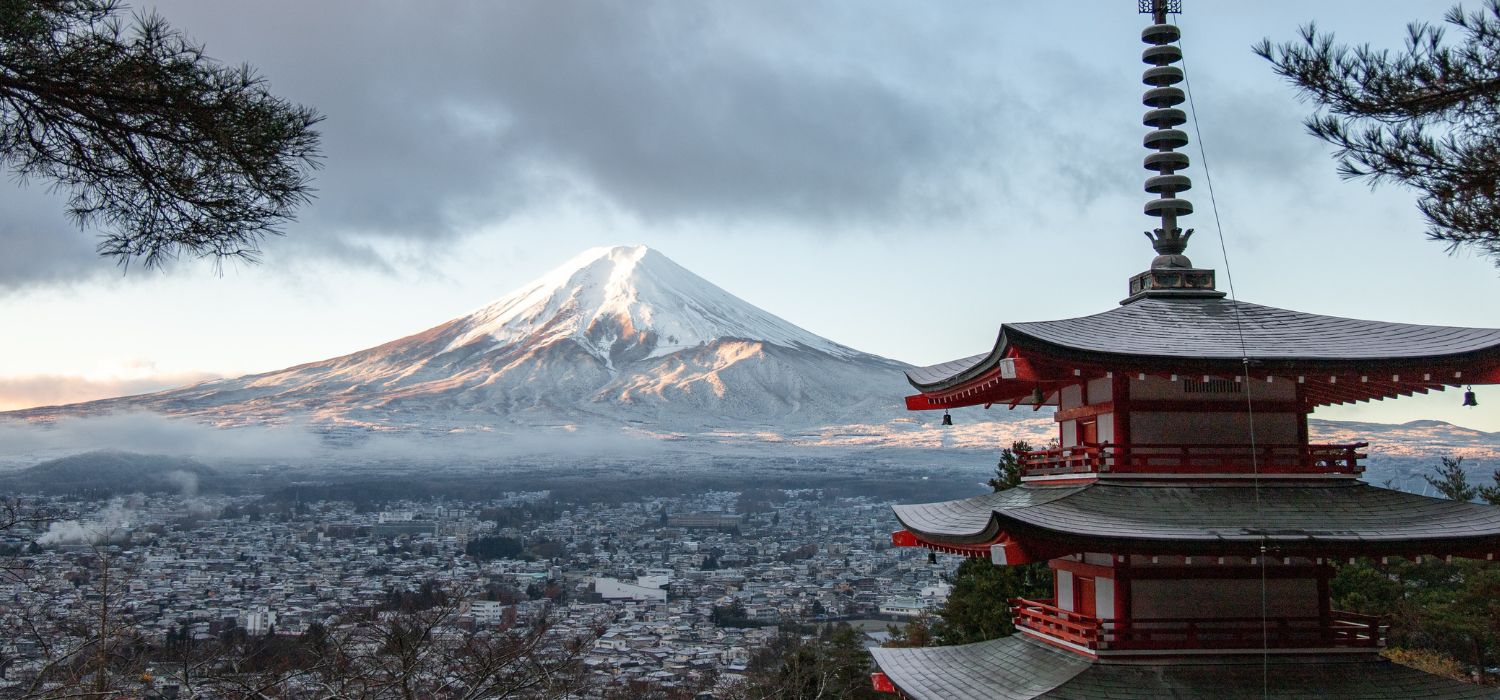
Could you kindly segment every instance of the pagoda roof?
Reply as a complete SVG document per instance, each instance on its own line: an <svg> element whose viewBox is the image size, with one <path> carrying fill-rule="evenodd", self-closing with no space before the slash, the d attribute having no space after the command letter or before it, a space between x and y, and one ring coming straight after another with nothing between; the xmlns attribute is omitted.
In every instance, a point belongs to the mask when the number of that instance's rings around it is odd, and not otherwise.
<svg viewBox="0 0 1500 700"><path fill-rule="evenodd" d="M1100 314L1064 320L1004 324L992 351L906 372L910 383L923 392L944 391L986 373L1018 350L1029 349L1053 358L1080 361L1173 366L1187 362L1238 362L1246 356L1259 363L1291 367L1386 362L1408 365L1428 363L1444 364L1474 359L1475 354L1500 352L1500 330L1380 322L1304 313L1221 298L1186 296L1144 296Z"/></svg>
<svg viewBox="0 0 1500 700"><path fill-rule="evenodd" d="M1419 496L1350 480L1309 485L1304 482L1270 482L1257 485L1170 485L1157 482L1114 483L1103 481L1073 486L1038 486L1027 484L1007 491L947 502L894 506L895 514L906 529L929 543L959 545L993 542L1003 536L1029 544L1038 542L1070 551L1096 546L1120 553L1232 553L1255 550L1263 541L1276 547L1282 555L1297 549L1313 555L1326 552L1407 553L1421 554L1491 552L1500 546L1500 507Z"/></svg>
<svg viewBox="0 0 1500 700"><path fill-rule="evenodd" d="M1142 700L1161 698L1232 700L1256 698L1403 699L1451 700L1500 697L1500 689L1473 685L1401 666L1376 656L1325 656L1276 658L1200 657L1191 660L1122 664L1094 663L1085 657L1018 635L969 645L917 648L877 648L870 650L880 668L904 695L915 700L980 700L1085 699Z"/></svg>

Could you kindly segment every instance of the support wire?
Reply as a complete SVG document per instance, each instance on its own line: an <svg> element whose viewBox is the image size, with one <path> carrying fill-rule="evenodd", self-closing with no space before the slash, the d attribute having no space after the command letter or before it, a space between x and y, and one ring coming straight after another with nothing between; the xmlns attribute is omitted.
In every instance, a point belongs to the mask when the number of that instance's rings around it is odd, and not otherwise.
<svg viewBox="0 0 1500 700"><path fill-rule="evenodd" d="M1177 42L1183 56L1181 61L1186 93L1205 181L1210 199L1210 204L1222 257L1241 354L1241 374L1245 392L1251 463L1253 473L1255 526L1260 534L1259 550L1262 640L1262 698L1269 698L1269 652L1268 540L1261 516L1261 477L1259 471L1249 354L1228 251L1201 129L1186 59L1187 53L1180 34ZM1181 25L1181 13L1177 12L1176 22Z"/></svg>

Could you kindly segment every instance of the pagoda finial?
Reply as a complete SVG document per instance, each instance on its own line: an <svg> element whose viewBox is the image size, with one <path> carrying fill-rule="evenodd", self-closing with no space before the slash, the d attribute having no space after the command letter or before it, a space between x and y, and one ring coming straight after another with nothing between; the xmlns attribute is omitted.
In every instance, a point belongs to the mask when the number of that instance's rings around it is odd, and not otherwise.
<svg viewBox="0 0 1500 700"><path fill-rule="evenodd" d="M1158 255L1151 267L1191 268L1191 263L1183 254L1192 230L1184 231L1178 225L1178 217L1192 213L1192 204L1176 195L1192 187L1189 178L1175 173L1188 167L1188 156L1175 151L1188 143L1187 133L1176 128L1186 122L1186 113L1175 107L1185 100L1184 91L1174 86L1185 79L1181 69L1173 65L1182 59L1181 48L1171 44L1180 38L1179 28L1167 22L1167 14L1181 12L1181 0L1138 0L1141 13L1151 13L1154 23L1142 32L1142 40L1149 45L1141 57L1150 66L1143 75L1143 82L1150 87L1144 94L1143 103L1150 108L1143 117L1143 123L1152 129L1144 139L1144 146L1152 152L1144 161L1145 168L1159 174L1146 179L1145 191L1159 196L1146 205L1145 214L1161 218L1161 226L1148 234Z"/></svg>
<svg viewBox="0 0 1500 700"><path fill-rule="evenodd" d="M1151 129L1144 137L1143 144L1151 153L1144 158L1144 168L1157 174L1145 179L1145 191L1157 196L1144 206L1145 215L1160 218L1160 226L1145 233L1157 254L1148 271L1131 279L1131 300L1144 293L1164 290L1174 294L1214 292L1213 271L1196 269L1184 253L1193 230L1179 227L1179 217L1193 213L1192 203L1177 196L1191 187L1191 179L1178 173L1189 166L1189 156L1176 150L1188 144L1187 133L1177 128L1188 121L1186 113L1177 107L1187 99L1184 91L1175 85L1184 81L1184 73L1175 64L1182 60L1182 50L1175 44L1181 36L1178 27L1168 23L1168 14L1181 13L1181 0L1138 0L1139 12L1152 15L1153 24L1144 29L1140 37L1148 45L1141 57L1148 66L1142 77L1147 87L1142 102L1149 108L1143 118L1143 124Z"/></svg>

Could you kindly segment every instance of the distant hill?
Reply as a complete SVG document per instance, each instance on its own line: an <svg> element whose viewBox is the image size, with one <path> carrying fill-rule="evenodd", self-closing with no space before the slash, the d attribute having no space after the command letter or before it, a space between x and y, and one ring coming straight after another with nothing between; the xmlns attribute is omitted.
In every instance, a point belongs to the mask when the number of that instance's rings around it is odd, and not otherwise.
<svg viewBox="0 0 1500 700"><path fill-rule="evenodd" d="M49 460L0 478L0 485L7 489L46 493L182 493L191 495L205 489L212 490L218 472L195 460L177 457L143 454L113 450L100 450Z"/></svg>
<svg viewBox="0 0 1500 700"><path fill-rule="evenodd" d="M1370 452L1389 457L1428 457L1441 454L1448 454L1476 459L1494 459L1500 456L1500 433L1491 433L1456 425L1441 420L1417 420L1399 424L1325 420L1313 418L1308 422L1314 441L1338 442L1365 441L1370 443Z"/></svg>

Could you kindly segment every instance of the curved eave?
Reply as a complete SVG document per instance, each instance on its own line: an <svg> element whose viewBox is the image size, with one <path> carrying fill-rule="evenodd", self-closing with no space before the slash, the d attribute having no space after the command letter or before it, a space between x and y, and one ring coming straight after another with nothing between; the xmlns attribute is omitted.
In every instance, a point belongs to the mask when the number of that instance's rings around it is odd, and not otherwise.
<svg viewBox="0 0 1500 700"><path fill-rule="evenodd" d="M1500 383L1500 344L1494 347L1446 354L1345 357L1250 354L1252 371L1298 374L1340 373L1382 367L1470 369L1466 377L1454 384L1485 384ZM1175 371L1185 374L1195 369L1227 371L1230 377L1242 371L1243 359L1237 349L1220 356L1190 356L1135 352L1115 352L1064 345L1037 338L1011 326L1003 330L1015 354L1033 354L1058 362L1070 362L1086 366L1120 367L1145 371Z"/></svg>
<svg viewBox="0 0 1500 700"><path fill-rule="evenodd" d="M1039 700L1053 698L1073 700L1159 698L1230 700L1258 700L1264 697L1322 698L1329 700L1388 700L1420 698L1451 700L1500 697L1495 688L1471 684L1401 666L1374 655L1214 656L1108 664L1094 663L1080 654L1064 651L1019 634L967 645L911 648L871 648L875 663L904 697L919 700Z"/></svg>
<svg viewBox="0 0 1500 700"><path fill-rule="evenodd" d="M925 700L932 698L975 700L1026 700L1037 697L1070 680L1093 665L1087 657L1016 636L963 645L911 648L874 648L870 650L876 664L905 696Z"/></svg>
<svg viewBox="0 0 1500 700"><path fill-rule="evenodd" d="M1007 349L1005 326L1003 326L991 351L929 366L914 368L905 372L908 382L915 388L925 393L948 390L976 378L997 367Z"/></svg>
<svg viewBox="0 0 1500 700"><path fill-rule="evenodd" d="M1362 483L1328 486L1134 486L1097 483L1083 486L1042 488L1028 487L949 502L894 507L902 526L921 538L938 544L966 545L992 541L1001 536L1054 549L1077 550L1094 549L1122 553L1194 553L1251 551L1265 541L1285 552L1332 552L1477 555L1500 551L1500 507L1456 502L1374 487Z"/></svg>
<svg viewBox="0 0 1500 700"><path fill-rule="evenodd" d="M1022 487L970 498L936 503L893 506L894 513L904 527L924 539L940 544L971 545L992 541L1000 532L997 514L1039 505L1075 494L1087 487L1082 486L1060 487Z"/></svg>
<svg viewBox="0 0 1500 700"><path fill-rule="evenodd" d="M906 372L909 383L925 394L967 389L971 383L988 380L1003 359L1016 356L1121 369L1162 369L1215 368L1239 370L1242 356L1249 354L1253 368L1306 373L1345 369L1380 367L1471 369L1471 375L1456 383L1500 383L1500 329L1467 328L1379 322L1317 315L1219 299L1145 299L1097 315L1054 321L1003 324L992 349L985 353Z"/></svg>

